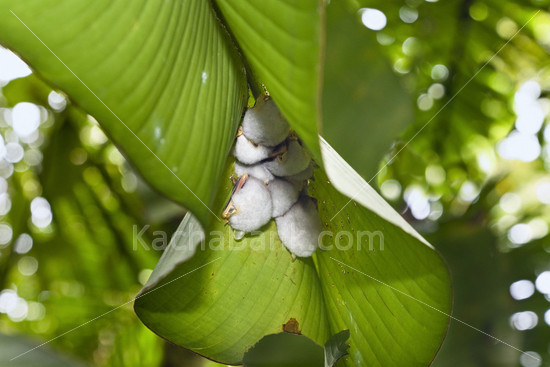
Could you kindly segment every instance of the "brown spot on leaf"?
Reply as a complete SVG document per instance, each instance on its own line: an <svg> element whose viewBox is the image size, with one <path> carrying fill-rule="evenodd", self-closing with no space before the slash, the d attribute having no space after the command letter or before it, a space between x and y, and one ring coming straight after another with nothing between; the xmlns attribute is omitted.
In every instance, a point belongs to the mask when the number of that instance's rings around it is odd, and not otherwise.
<svg viewBox="0 0 550 367"><path fill-rule="evenodd" d="M282 328L284 332L296 334L301 335L301 331L299 329L299 325L298 321L294 318L290 318L287 323L283 324L282 327Z"/></svg>

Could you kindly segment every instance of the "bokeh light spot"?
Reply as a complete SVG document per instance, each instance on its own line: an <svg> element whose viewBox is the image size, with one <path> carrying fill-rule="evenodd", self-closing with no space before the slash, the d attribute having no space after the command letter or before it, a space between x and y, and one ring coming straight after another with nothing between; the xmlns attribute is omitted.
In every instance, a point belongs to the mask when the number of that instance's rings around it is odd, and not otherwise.
<svg viewBox="0 0 550 367"><path fill-rule="evenodd" d="M38 268L38 263L37 259L31 256L23 256L18 262L18 270L22 275L26 276L30 276L36 273L36 272Z"/></svg>
<svg viewBox="0 0 550 367"><path fill-rule="evenodd" d="M520 358L520 364L524 367L540 367L542 362L541 363L542 360L541 355L533 351L528 351L521 354L519 360Z"/></svg>
<svg viewBox="0 0 550 367"><path fill-rule="evenodd" d="M541 146L536 136L529 134L524 134L518 131L512 131L508 137L499 142L497 149L499 155L505 159L515 159L526 162L530 162L538 158L541 153Z"/></svg>
<svg viewBox="0 0 550 367"><path fill-rule="evenodd" d="M399 13L400 18L403 22L408 23L413 23L417 20L419 15L417 10L406 6L404 6L400 8Z"/></svg>
<svg viewBox="0 0 550 367"><path fill-rule="evenodd" d="M525 311L523 312L518 312L513 314L510 319L511 326L515 329L520 331L527 330L534 328L538 323L538 316L534 312L530 311Z"/></svg>
<svg viewBox="0 0 550 367"><path fill-rule="evenodd" d="M31 103L25 102L20 102L13 107L12 114L12 126L16 134L20 137L25 137L29 136L35 132L38 128L40 124L40 109L35 105Z"/></svg>
<svg viewBox="0 0 550 367"><path fill-rule="evenodd" d="M527 224L522 223L518 223L511 227L508 233L508 238L513 244L520 245L526 244L532 240L533 236L531 229Z"/></svg>
<svg viewBox="0 0 550 367"><path fill-rule="evenodd" d="M514 36L517 31L518 31L518 27L516 23L511 19L507 17L503 17L498 21L496 26L496 30L499 36L505 39L509 39Z"/></svg>
<svg viewBox="0 0 550 367"><path fill-rule="evenodd" d="M45 228L50 224L52 220L52 216L51 207L48 201L44 198L40 197L37 197L32 200L31 205L31 219L33 224L38 228Z"/></svg>
<svg viewBox="0 0 550 367"><path fill-rule="evenodd" d="M536 289L541 293L544 294L550 294L550 271L543 271L545 272L540 273L536 279L535 284Z"/></svg>
<svg viewBox="0 0 550 367"><path fill-rule="evenodd" d="M506 193L500 198L499 203L499 205L504 212L512 214L517 212L521 207L522 203L521 198L518 194L514 193Z"/></svg>
<svg viewBox="0 0 550 367"><path fill-rule="evenodd" d="M32 248L33 244L33 240L31 236L30 235L26 233L22 233L17 239L14 246L14 251L18 254L25 254L29 252Z"/></svg>
<svg viewBox="0 0 550 367"><path fill-rule="evenodd" d="M390 200L396 200L400 197L402 188L401 187L400 183L398 181L393 179L389 179L389 180L384 181L381 185L380 189L383 196Z"/></svg>
<svg viewBox="0 0 550 367"><path fill-rule="evenodd" d="M387 19L384 13L377 9L368 8L364 8L360 10L361 12L361 20L364 25L369 29L377 31L381 30L385 27L387 23Z"/></svg>
<svg viewBox="0 0 550 367"><path fill-rule="evenodd" d="M521 300L526 299L530 297L534 294L535 290L535 286L531 281L527 280L520 280L511 284L510 289L510 293L513 298L517 300Z"/></svg>
<svg viewBox="0 0 550 367"><path fill-rule="evenodd" d="M428 95L434 99L438 99L442 98L445 94L445 87L440 83L433 83L428 89Z"/></svg>
<svg viewBox="0 0 550 367"><path fill-rule="evenodd" d="M0 223L0 247L1 247L8 244L12 239L13 233L11 226L5 223Z"/></svg>
<svg viewBox="0 0 550 367"><path fill-rule="evenodd" d="M479 1L476 1L475 3L471 5L469 9L469 13L471 18L477 21L482 21L486 19L489 13L487 5Z"/></svg>
<svg viewBox="0 0 550 367"><path fill-rule="evenodd" d="M431 73L431 77L433 80L440 81L444 81L448 78L449 72L448 68L444 65L440 64L437 64L432 67Z"/></svg>
<svg viewBox="0 0 550 367"><path fill-rule="evenodd" d="M12 52L0 46L0 85L4 85L8 82L14 79L24 77L30 75L31 71L29 67L16 55Z"/></svg>

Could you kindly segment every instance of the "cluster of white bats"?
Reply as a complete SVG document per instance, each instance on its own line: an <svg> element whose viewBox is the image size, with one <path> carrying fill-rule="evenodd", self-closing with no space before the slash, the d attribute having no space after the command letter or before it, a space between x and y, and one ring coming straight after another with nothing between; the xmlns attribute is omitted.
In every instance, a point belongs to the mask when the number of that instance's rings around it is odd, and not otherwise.
<svg viewBox="0 0 550 367"><path fill-rule="evenodd" d="M262 96L257 99L255 106L246 112L241 126L238 131L234 149L236 179L231 197L226 205L223 215L235 231L237 240L246 234L257 230L274 218L277 226L278 235L282 243L296 257L310 257L318 247L318 240L322 227L316 203L307 193L307 184L313 175L314 165L310 155L302 145L297 135L292 131L276 105L271 99Z"/></svg>

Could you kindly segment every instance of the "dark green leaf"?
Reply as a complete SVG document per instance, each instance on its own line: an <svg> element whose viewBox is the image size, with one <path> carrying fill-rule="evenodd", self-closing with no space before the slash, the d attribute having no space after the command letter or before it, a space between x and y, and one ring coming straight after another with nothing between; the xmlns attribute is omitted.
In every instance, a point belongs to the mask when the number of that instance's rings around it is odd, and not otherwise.
<svg viewBox="0 0 550 367"><path fill-rule="evenodd" d="M281 0L265 0L260 2L233 0L216 0L219 8L237 41L255 78L265 85L283 114L319 162L321 162L318 139L318 130L321 124L320 96L321 90L324 1L316 0L297 1Z"/></svg>
<svg viewBox="0 0 550 367"><path fill-rule="evenodd" d="M157 189L192 210L204 225L215 217L209 210L218 187L219 179L247 98L247 90L243 67L225 33L218 23L209 3L201 0L152 2L143 0L127 2L79 0L66 2L46 1L21 2L12 0L0 0L0 42L20 54L46 81L68 93L72 99L100 122L108 134L127 155L145 178Z"/></svg>
<svg viewBox="0 0 550 367"><path fill-rule="evenodd" d="M281 334L268 335L263 338L245 354L243 361L245 367L301 367L305 366L312 367L319 367L323 366L323 351L322 347L303 335L299 335L286 333L279 333Z"/></svg>
<svg viewBox="0 0 550 367"><path fill-rule="evenodd" d="M350 337L350 333L349 330L344 330L332 336L325 344L324 352L325 358L325 367L333 367L339 359L346 355L349 347L347 343Z"/></svg>
<svg viewBox="0 0 550 367"><path fill-rule="evenodd" d="M333 1L327 7L327 36L326 57L324 71L323 106L323 136L356 171L369 181L378 172L379 162L406 125L413 121L413 111L411 99L398 78L391 69L380 45L375 38L375 33L369 30L361 24L357 9L348 10L344 1Z"/></svg>
<svg viewBox="0 0 550 367"><path fill-rule="evenodd" d="M319 170L308 190L318 199L320 215L327 232L323 239L324 251L317 251L315 258L332 333L348 328L351 333L349 355L343 358L345 366L385 366L392 365L425 366L433 359L443 340L447 329L451 305L450 278L446 267L439 254L348 165L323 141L321 145L328 177Z"/></svg>
<svg viewBox="0 0 550 367"><path fill-rule="evenodd" d="M235 240L233 230L227 225L217 222L213 223L205 236L197 220L188 214L178 229L143 291L135 303L135 310L142 321L159 335L175 343L214 360L229 364L238 364L242 362L244 353L266 335L278 333L284 330L283 325L294 319L300 332L320 345L324 344L329 335L325 306L315 267L311 258L293 261L291 256L278 239L274 221L267 225L259 235L246 237L242 240ZM229 177L234 165L228 165L226 173L226 184L218 195L216 206L220 214L232 187Z"/></svg>

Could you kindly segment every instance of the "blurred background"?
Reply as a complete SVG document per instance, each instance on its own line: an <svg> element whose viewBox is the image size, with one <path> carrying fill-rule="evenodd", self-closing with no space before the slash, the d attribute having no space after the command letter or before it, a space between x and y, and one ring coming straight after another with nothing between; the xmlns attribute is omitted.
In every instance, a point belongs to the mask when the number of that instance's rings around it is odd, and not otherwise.
<svg viewBox="0 0 550 367"><path fill-rule="evenodd" d="M383 101L388 108L377 115L354 115L357 136L383 130L388 118L402 119L409 123L381 161L357 153L357 146L333 133L331 143L371 184L445 256L454 281L454 317L480 330L452 320L447 337L433 366L550 366L550 173L550 0L438 0L374 1L349 1L361 34L355 41L363 40L367 57L389 65L390 76L366 64L361 66L377 76L367 92L358 91L358 99L365 107ZM99 128L96 121L70 102L63 94L48 87L14 54L0 47L0 356L23 352L49 339L54 341L8 365L74 366L197 366L216 365L165 342L144 327L133 313L131 302L152 271L161 253L148 246L161 230L172 234L185 211L149 189ZM63 336L56 337L108 311L106 315ZM401 77L400 91L392 92L394 74ZM542 360L535 359L485 334L489 334Z"/></svg>

